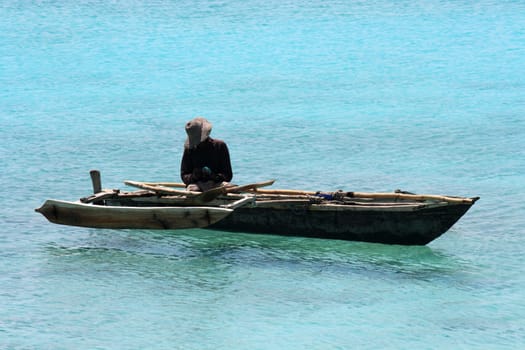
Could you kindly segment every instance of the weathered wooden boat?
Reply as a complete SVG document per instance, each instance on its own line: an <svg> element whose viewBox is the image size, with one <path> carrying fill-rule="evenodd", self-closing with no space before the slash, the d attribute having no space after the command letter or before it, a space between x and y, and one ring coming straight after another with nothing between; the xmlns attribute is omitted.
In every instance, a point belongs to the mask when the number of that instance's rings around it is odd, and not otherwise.
<svg viewBox="0 0 525 350"><path fill-rule="evenodd" d="M183 185L176 183L153 183L126 181L127 185L142 188L138 191L124 192L117 190L102 190L94 179L94 194L77 202L69 202L48 200L38 211L52 222L67 225L104 228L170 229L202 227L217 230L361 241L391 244L416 245L426 245L450 229L480 197L473 198L433 195L420 195L399 191L391 193L331 192L326 193L320 192L289 190L268 190L260 188L274 183L273 181L226 188L218 188L203 192L192 192L174 189Z"/></svg>

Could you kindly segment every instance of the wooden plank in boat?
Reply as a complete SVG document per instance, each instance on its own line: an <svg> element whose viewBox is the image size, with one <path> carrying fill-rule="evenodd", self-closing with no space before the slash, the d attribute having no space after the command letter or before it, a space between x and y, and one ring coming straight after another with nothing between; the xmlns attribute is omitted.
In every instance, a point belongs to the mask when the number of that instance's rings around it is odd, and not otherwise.
<svg viewBox="0 0 525 350"><path fill-rule="evenodd" d="M383 199L395 199L404 200L423 201L427 200L444 201L451 203L459 203L472 204L480 198L476 197L472 198L456 197L437 195L428 195L424 194L420 195L401 193L377 193L355 192L345 192L345 197L352 198L360 198ZM279 189L255 189L254 192L259 194L280 195L291 195L314 196L318 192L310 191Z"/></svg>
<svg viewBox="0 0 525 350"><path fill-rule="evenodd" d="M160 194L174 195L191 196L196 196L201 194L203 192L198 192L183 190L177 190L166 186L162 186L157 184L152 184L135 181L129 180L123 181L126 185L139 188L153 191Z"/></svg>
<svg viewBox="0 0 525 350"><path fill-rule="evenodd" d="M111 190L102 190L90 196L81 198L80 201L83 203L88 203L97 202L106 199L114 197L119 194L119 190L113 190L115 189Z"/></svg>

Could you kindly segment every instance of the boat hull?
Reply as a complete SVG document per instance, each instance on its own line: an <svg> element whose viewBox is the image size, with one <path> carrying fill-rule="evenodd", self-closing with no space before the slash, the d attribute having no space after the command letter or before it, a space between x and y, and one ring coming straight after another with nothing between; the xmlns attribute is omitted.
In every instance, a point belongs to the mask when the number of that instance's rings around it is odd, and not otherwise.
<svg viewBox="0 0 525 350"><path fill-rule="evenodd" d="M226 195L207 203L207 206L194 206L192 201L182 196L160 196L154 193L135 192L127 193L113 192L108 194L109 198L96 198L95 204L49 200L37 210L50 221L58 224L97 228L126 229L172 229L205 228L217 230L238 232L282 235L406 245L425 245L439 237L452 227L468 210L477 201L478 197L473 198L392 194L367 194L367 197L355 197L346 196L341 200L327 200L316 196L292 195L278 196L268 195Z"/></svg>
<svg viewBox="0 0 525 350"><path fill-rule="evenodd" d="M47 200L37 211L46 217L50 222L64 225L97 228L118 229L182 229L206 227L224 218L232 213L231 209L208 207L136 207L97 205L55 200Z"/></svg>
<svg viewBox="0 0 525 350"><path fill-rule="evenodd" d="M450 204L444 203L443 205L390 208L359 208L316 206L295 206L287 208L244 207L236 209L234 213L209 227L213 229L251 233L260 233L308 237L406 245L425 245L437 238L451 228L468 210L473 205L468 203L456 204Z"/></svg>

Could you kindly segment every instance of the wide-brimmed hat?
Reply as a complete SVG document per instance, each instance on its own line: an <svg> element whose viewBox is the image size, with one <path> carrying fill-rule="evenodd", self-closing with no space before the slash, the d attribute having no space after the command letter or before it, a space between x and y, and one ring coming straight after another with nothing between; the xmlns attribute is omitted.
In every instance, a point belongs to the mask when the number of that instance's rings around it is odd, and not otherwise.
<svg viewBox="0 0 525 350"><path fill-rule="evenodd" d="M203 117L197 117L186 123L185 129L188 136L185 143L185 147L192 148L196 147L202 142L207 139L211 132L212 128L212 124Z"/></svg>

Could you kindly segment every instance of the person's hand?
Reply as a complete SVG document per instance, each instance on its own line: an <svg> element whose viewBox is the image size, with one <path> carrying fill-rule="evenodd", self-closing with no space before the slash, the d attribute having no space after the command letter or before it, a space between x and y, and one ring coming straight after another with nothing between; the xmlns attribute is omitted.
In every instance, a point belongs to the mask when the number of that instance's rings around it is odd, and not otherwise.
<svg viewBox="0 0 525 350"><path fill-rule="evenodd" d="M219 173L220 174L216 174L213 176L213 180L217 183L219 183L225 181L225 179L224 175Z"/></svg>

